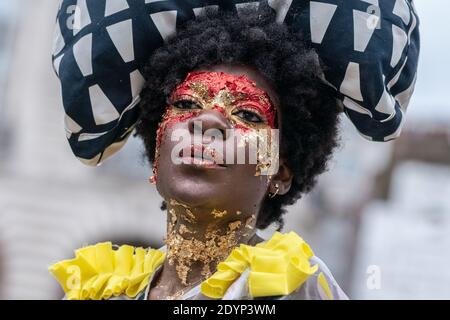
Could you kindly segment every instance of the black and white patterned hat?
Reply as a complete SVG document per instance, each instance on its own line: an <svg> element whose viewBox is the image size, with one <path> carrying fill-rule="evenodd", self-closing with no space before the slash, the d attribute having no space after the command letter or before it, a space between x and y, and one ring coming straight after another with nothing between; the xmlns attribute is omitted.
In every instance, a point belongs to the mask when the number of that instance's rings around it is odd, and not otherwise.
<svg viewBox="0 0 450 320"><path fill-rule="evenodd" d="M63 0L58 13L53 54L54 69L61 82L67 137L74 154L86 164L96 165L120 149L132 131L139 116L139 95L145 81L141 72L143 66L154 50L163 45L165 40L176 33L177 25L200 14L204 6L219 10L233 10L238 14L241 7L251 5L255 6L268 5L276 11L278 22L286 23L303 32L317 51L327 67L324 76L342 100L346 115L365 138L376 141L388 141L399 136L408 104L414 90L419 52L419 40L418 19L412 0L270 0L266 1L210 0Z"/></svg>

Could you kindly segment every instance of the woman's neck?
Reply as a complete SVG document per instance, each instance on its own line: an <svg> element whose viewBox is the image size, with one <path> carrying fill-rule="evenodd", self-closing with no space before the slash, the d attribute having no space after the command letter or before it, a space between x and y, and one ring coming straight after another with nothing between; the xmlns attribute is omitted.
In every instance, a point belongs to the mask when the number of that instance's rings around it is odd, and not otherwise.
<svg viewBox="0 0 450 320"><path fill-rule="evenodd" d="M235 247L242 243L253 245L263 240L256 235L255 225L256 221L255 214L246 214L239 211L235 213L213 209L190 208L174 200L170 200L167 207L167 235L165 242L167 247L166 256L162 270L155 281L155 285L150 292L149 299L174 299L210 276L216 271L217 265L227 257Z"/></svg>

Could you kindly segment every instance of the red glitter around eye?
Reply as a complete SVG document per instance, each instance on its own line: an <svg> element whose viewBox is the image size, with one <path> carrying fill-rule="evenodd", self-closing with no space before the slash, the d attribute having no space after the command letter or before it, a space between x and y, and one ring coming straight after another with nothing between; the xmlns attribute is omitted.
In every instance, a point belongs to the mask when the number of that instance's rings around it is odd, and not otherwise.
<svg viewBox="0 0 450 320"><path fill-rule="evenodd" d="M257 87L255 82L249 79L244 75L235 75L222 72L213 72L201 71L188 73L187 77L181 84L176 87L171 96L172 97L180 95L197 95L205 101L213 99L220 91L226 89L235 100L233 103L246 104L250 104L262 114L271 128L276 128L275 121L276 110L268 94L263 90Z"/></svg>

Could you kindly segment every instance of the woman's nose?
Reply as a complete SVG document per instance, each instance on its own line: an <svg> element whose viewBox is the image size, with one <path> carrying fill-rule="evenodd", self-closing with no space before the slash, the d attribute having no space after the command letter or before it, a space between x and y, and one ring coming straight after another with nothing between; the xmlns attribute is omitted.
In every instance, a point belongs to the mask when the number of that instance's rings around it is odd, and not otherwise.
<svg viewBox="0 0 450 320"><path fill-rule="evenodd" d="M204 135L207 130L211 130L207 133L210 135L218 135L219 131L225 141L227 137L227 129L231 129L231 125L229 121L226 117L222 112L218 110L213 109L211 110L205 110L201 112L196 116L190 119L188 124L189 130L191 134L200 133ZM218 130L218 132L211 132L214 130Z"/></svg>

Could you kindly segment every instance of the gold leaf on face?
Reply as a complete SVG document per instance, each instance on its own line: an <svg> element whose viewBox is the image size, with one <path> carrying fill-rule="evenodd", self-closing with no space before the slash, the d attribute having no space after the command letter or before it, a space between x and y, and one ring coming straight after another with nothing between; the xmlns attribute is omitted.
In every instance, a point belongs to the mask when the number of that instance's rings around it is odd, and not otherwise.
<svg viewBox="0 0 450 320"><path fill-rule="evenodd" d="M194 92L197 97L205 101L211 100L209 98L209 90L207 86L200 82L191 82L193 83L189 83L189 85L190 89Z"/></svg>
<svg viewBox="0 0 450 320"><path fill-rule="evenodd" d="M233 108L232 107L234 103L235 103L236 99L228 90L222 90L218 93L217 98L217 100L227 109Z"/></svg>

